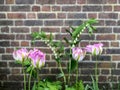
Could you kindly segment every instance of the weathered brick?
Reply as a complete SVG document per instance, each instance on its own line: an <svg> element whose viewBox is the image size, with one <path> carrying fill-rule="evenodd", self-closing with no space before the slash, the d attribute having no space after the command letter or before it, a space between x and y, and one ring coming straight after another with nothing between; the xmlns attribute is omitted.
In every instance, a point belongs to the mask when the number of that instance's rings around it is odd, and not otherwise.
<svg viewBox="0 0 120 90"><path fill-rule="evenodd" d="M3 74L10 74L10 70L7 68L3 68L5 69L0 69L0 73Z"/></svg>
<svg viewBox="0 0 120 90"><path fill-rule="evenodd" d="M26 5L28 6L23 5L25 6L12 6L12 11L17 11L15 12L24 11L28 11L29 13L30 9L30 6Z"/></svg>
<svg viewBox="0 0 120 90"><path fill-rule="evenodd" d="M120 61L120 56L118 55L113 55L112 58L113 61ZM120 62L118 65L118 68L120 68Z"/></svg>
<svg viewBox="0 0 120 90"><path fill-rule="evenodd" d="M40 11L40 6L32 6L32 11Z"/></svg>
<svg viewBox="0 0 120 90"><path fill-rule="evenodd" d="M1 13L0 16L0 18L6 18L6 15Z"/></svg>
<svg viewBox="0 0 120 90"><path fill-rule="evenodd" d="M77 0L77 3L80 4L86 4L86 0Z"/></svg>
<svg viewBox="0 0 120 90"><path fill-rule="evenodd" d="M107 11L105 12L109 11L112 11L112 6L103 6L103 11Z"/></svg>
<svg viewBox="0 0 120 90"><path fill-rule="evenodd" d="M7 67L7 62L0 62L0 67Z"/></svg>
<svg viewBox="0 0 120 90"><path fill-rule="evenodd" d="M14 49L15 48L6 48L6 53L13 53Z"/></svg>
<svg viewBox="0 0 120 90"><path fill-rule="evenodd" d="M6 27L1 27L1 32L4 33L9 33L9 27L4 26Z"/></svg>
<svg viewBox="0 0 120 90"><path fill-rule="evenodd" d="M26 17L25 13L8 13L7 15L8 19L25 19Z"/></svg>
<svg viewBox="0 0 120 90"><path fill-rule="evenodd" d="M114 11L120 11L120 6L116 6L118 5L114 6Z"/></svg>
<svg viewBox="0 0 120 90"><path fill-rule="evenodd" d="M15 59L13 62L9 62L9 67L22 67L22 65L15 62Z"/></svg>
<svg viewBox="0 0 120 90"><path fill-rule="evenodd" d="M14 82L10 81L6 81L2 84L5 86L3 87L7 89L5 90L10 90L8 89L12 90L16 88L18 88L18 90L21 90L22 88L21 82Z"/></svg>
<svg viewBox="0 0 120 90"><path fill-rule="evenodd" d="M106 27L98 27L96 31L94 32L97 33L112 33L112 28Z"/></svg>
<svg viewBox="0 0 120 90"><path fill-rule="evenodd" d="M15 26L23 26L24 25L24 21L22 20L16 20L15 22Z"/></svg>
<svg viewBox="0 0 120 90"><path fill-rule="evenodd" d="M42 29L41 27L41 31L47 32L51 32L55 33L56 32L60 32L60 28L54 28L50 27L52 28L47 27L43 27Z"/></svg>
<svg viewBox="0 0 120 90"><path fill-rule="evenodd" d="M110 71L107 69L102 69L101 72L102 75L106 75L110 74Z"/></svg>
<svg viewBox="0 0 120 90"><path fill-rule="evenodd" d="M15 0L6 0L6 4L14 4Z"/></svg>
<svg viewBox="0 0 120 90"><path fill-rule="evenodd" d="M76 0L57 0L57 4L75 4L76 2Z"/></svg>
<svg viewBox="0 0 120 90"><path fill-rule="evenodd" d="M66 13L57 13L57 18L62 18L60 19L65 18L66 18Z"/></svg>
<svg viewBox="0 0 120 90"><path fill-rule="evenodd" d="M78 19L83 19L87 17L88 16L84 13L68 13L68 16L66 17L73 19L71 18L75 19L73 18Z"/></svg>
<svg viewBox="0 0 120 90"><path fill-rule="evenodd" d="M2 60L13 60L13 56L11 55L4 54L6 55L2 55Z"/></svg>
<svg viewBox="0 0 120 90"><path fill-rule="evenodd" d="M55 0L43 0L45 1L41 0L37 0L36 3L39 4L55 4Z"/></svg>
<svg viewBox="0 0 120 90"><path fill-rule="evenodd" d="M10 7L8 6L0 6L0 11L10 11Z"/></svg>
<svg viewBox="0 0 120 90"><path fill-rule="evenodd" d="M51 19L56 18L56 15L53 13L38 13L38 18L41 19Z"/></svg>
<svg viewBox="0 0 120 90"><path fill-rule="evenodd" d="M118 69L114 69L112 72L113 75L120 75L120 70Z"/></svg>
<svg viewBox="0 0 120 90"><path fill-rule="evenodd" d="M23 76L21 75L9 75L9 77L8 77L10 81L23 81Z"/></svg>
<svg viewBox="0 0 120 90"><path fill-rule="evenodd" d="M120 35L117 35L117 40L120 40Z"/></svg>
<svg viewBox="0 0 120 90"><path fill-rule="evenodd" d="M97 18L97 14L95 13L88 13L88 18Z"/></svg>
<svg viewBox="0 0 120 90"><path fill-rule="evenodd" d="M4 53L5 51L5 49L4 48L0 48L0 53Z"/></svg>
<svg viewBox="0 0 120 90"><path fill-rule="evenodd" d="M60 11L60 8L62 7L58 6L52 6L52 11Z"/></svg>
<svg viewBox="0 0 120 90"><path fill-rule="evenodd" d="M107 49L106 52L108 54L120 54L120 49Z"/></svg>
<svg viewBox="0 0 120 90"><path fill-rule="evenodd" d="M34 0L16 0L16 4L34 4Z"/></svg>
<svg viewBox="0 0 120 90"><path fill-rule="evenodd" d="M18 27L13 27L12 29L11 27L11 32L14 33L29 33L29 28L27 27L22 27L18 28L20 27L16 28Z"/></svg>
<svg viewBox="0 0 120 90"><path fill-rule="evenodd" d="M106 19L118 19L118 14L116 13L100 13L99 16L99 18Z"/></svg>
<svg viewBox="0 0 120 90"><path fill-rule="evenodd" d="M81 24L83 22L80 20L65 20L65 26L77 26Z"/></svg>
<svg viewBox="0 0 120 90"><path fill-rule="evenodd" d="M109 35L111 34L107 35L98 35L96 36L97 40L115 40L115 35L113 34Z"/></svg>
<svg viewBox="0 0 120 90"><path fill-rule="evenodd" d="M120 33L120 28L119 27L115 27L114 29L113 27L113 32L116 33Z"/></svg>
<svg viewBox="0 0 120 90"><path fill-rule="evenodd" d="M87 0L87 4L105 4L106 2L106 0Z"/></svg>
<svg viewBox="0 0 120 90"><path fill-rule="evenodd" d="M106 62L102 63L104 62L98 64L98 68L108 68L108 69L112 67L113 68L117 67L116 66L116 64L114 63L110 63L108 62L104 63Z"/></svg>
<svg viewBox="0 0 120 90"><path fill-rule="evenodd" d="M0 40L11 40L15 39L15 35L11 34L0 34Z"/></svg>
<svg viewBox="0 0 120 90"><path fill-rule="evenodd" d="M11 46L19 46L19 42L17 41L12 41L11 44Z"/></svg>
<svg viewBox="0 0 120 90"><path fill-rule="evenodd" d="M74 12L77 11L81 11L81 6L62 6L62 11L70 11Z"/></svg>
<svg viewBox="0 0 120 90"><path fill-rule="evenodd" d="M117 0L107 0L107 4L116 4L117 2Z"/></svg>
<svg viewBox="0 0 120 90"><path fill-rule="evenodd" d="M24 21L24 24L27 26L39 26L43 25L43 24L42 20L28 20Z"/></svg>
<svg viewBox="0 0 120 90"><path fill-rule="evenodd" d="M118 23L114 20L106 20L105 23L106 26L116 26L117 24Z"/></svg>
<svg viewBox="0 0 120 90"><path fill-rule="evenodd" d="M42 6L42 11L51 11L51 7L49 6Z"/></svg>
<svg viewBox="0 0 120 90"><path fill-rule="evenodd" d="M111 47L119 47L119 42L111 42Z"/></svg>
<svg viewBox="0 0 120 90"><path fill-rule="evenodd" d="M5 74L0 74L0 81L6 81L7 79L7 75Z"/></svg>
<svg viewBox="0 0 120 90"><path fill-rule="evenodd" d="M40 42L36 42L33 44L37 47L41 46L42 47L47 47L47 45L43 42L42 42L38 41Z"/></svg>
<svg viewBox="0 0 120 90"><path fill-rule="evenodd" d="M0 20L0 26L8 26L6 25L12 26L13 25L13 21L9 20Z"/></svg>
<svg viewBox="0 0 120 90"><path fill-rule="evenodd" d="M111 61L111 56L105 55L100 55L102 56L97 57L97 61ZM94 57L91 58L93 59L91 60L96 61L96 58Z"/></svg>
<svg viewBox="0 0 120 90"><path fill-rule="evenodd" d="M10 42L8 41L0 41L0 46L3 47L9 47L10 46Z"/></svg>
<svg viewBox="0 0 120 90"><path fill-rule="evenodd" d="M117 68L120 68L120 63L118 63ZM117 56L117 60L118 58L119 60L120 56Z"/></svg>
<svg viewBox="0 0 120 90"><path fill-rule="evenodd" d="M29 42L25 41L22 41L21 44L21 46L29 46Z"/></svg>
<svg viewBox="0 0 120 90"><path fill-rule="evenodd" d="M0 4L4 4L4 0L0 0Z"/></svg>
<svg viewBox="0 0 120 90"><path fill-rule="evenodd" d="M14 67L11 71L12 74L21 74L21 70L20 69L16 69Z"/></svg>
<svg viewBox="0 0 120 90"><path fill-rule="evenodd" d="M87 12L93 12L97 11L98 12L102 11L102 7L100 6L83 6L83 10L81 11L87 11L85 12L89 11Z"/></svg>
<svg viewBox="0 0 120 90"><path fill-rule="evenodd" d="M26 35L21 34L17 34L16 36L16 40L25 40Z"/></svg>
<svg viewBox="0 0 120 90"><path fill-rule="evenodd" d="M92 69L82 69L81 72L82 75L94 75L94 70ZM99 71L98 70L98 72L99 72Z"/></svg>
<svg viewBox="0 0 120 90"><path fill-rule="evenodd" d="M51 21L45 20L44 23L46 26L62 26L63 25L63 21L61 20L49 20Z"/></svg>
<svg viewBox="0 0 120 90"><path fill-rule="evenodd" d="M34 13L28 13L27 16L27 18L31 19L35 19L36 18L36 14Z"/></svg>

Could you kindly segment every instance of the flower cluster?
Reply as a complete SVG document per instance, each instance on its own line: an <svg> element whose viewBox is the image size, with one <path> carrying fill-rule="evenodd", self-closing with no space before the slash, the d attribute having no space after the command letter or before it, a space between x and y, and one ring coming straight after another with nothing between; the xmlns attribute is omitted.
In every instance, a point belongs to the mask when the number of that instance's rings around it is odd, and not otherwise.
<svg viewBox="0 0 120 90"><path fill-rule="evenodd" d="M103 49L102 46L104 45L101 43L97 43L99 44L88 45L84 48L86 49L77 48L79 47L74 47L72 50L72 55L73 59L80 61L82 61L84 58L86 54L86 52L88 52L95 56L100 55L102 53Z"/></svg>
<svg viewBox="0 0 120 90"><path fill-rule="evenodd" d="M28 60L29 59L30 60L33 67L36 68L42 68L40 67L44 66L45 62L45 54L39 50L38 49L30 50L28 53L28 50L24 48L20 49L19 49L13 52L13 58L16 60L21 62L21 63L25 61L23 60Z"/></svg>

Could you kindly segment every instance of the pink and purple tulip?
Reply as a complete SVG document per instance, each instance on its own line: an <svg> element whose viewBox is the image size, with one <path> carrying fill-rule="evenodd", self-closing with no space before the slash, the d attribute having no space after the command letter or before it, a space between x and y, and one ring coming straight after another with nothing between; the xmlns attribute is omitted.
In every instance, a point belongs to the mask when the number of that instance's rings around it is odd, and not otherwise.
<svg viewBox="0 0 120 90"><path fill-rule="evenodd" d="M86 47L86 51L91 53L91 54L96 56L101 54L103 50L103 44L101 43L97 43L99 44L87 45Z"/></svg>
<svg viewBox="0 0 120 90"><path fill-rule="evenodd" d="M28 58L29 57L31 60L31 64L32 62L33 67L38 68L42 68L40 67L44 66L45 62L45 54L39 50L37 49L33 49L35 50L30 50Z"/></svg>
<svg viewBox="0 0 120 90"><path fill-rule="evenodd" d="M75 46L72 50L72 55L73 59L78 60L78 62L83 60L86 54L86 51L80 48L76 47Z"/></svg>
<svg viewBox="0 0 120 90"><path fill-rule="evenodd" d="M21 49L19 49L13 52L13 57L14 59L19 61L22 62L23 62L24 59L28 57L28 53L27 49L23 48Z"/></svg>

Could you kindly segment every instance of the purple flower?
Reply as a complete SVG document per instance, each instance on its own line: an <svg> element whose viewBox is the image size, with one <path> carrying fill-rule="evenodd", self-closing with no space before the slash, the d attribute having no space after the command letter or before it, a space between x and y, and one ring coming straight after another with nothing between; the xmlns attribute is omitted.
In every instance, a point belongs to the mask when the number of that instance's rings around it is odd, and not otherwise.
<svg viewBox="0 0 120 90"><path fill-rule="evenodd" d="M86 54L86 51L81 49L81 48L76 47L72 49L72 55L73 59L80 61L82 61L84 58Z"/></svg>
<svg viewBox="0 0 120 90"><path fill-rule="evenodd" d="M100 55L102 53L103 49L102 46L103 48L103 44L102 43L98 43L98 44L91 45L87 45L86 47L86 51L92 53L92 55Z"/></svg>
<svg viewBox="0 0 120 90"><path fill-rule="evenodd" d="M39 50L37 49L33 49L35 50L30 50L28 58L29 57L31 60L32 65L36 68L42 68L40 67L44 66L45 62L45 54Z"/></svg>
<svg viewBox="0 0 120 90"><path fill-rule="evenodd" d="M28 53L27 49L23 48L21 49L19 49L13 52L13 57L15 60L19 60L19 61L23 62L24 59L28 57Z"/></svg>

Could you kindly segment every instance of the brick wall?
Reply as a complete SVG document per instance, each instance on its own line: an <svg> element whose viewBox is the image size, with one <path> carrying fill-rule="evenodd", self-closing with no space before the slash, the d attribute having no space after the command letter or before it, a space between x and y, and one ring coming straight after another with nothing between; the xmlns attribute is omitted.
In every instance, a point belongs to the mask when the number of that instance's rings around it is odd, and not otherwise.
<svg viewBox="0 0 120 90"><path fill-rule="evenodd" d="M60 40L61 36L66 36L65 29L72 25L75 26L79 25L84 20L86 20L90 18L95 18L100 22L94 26L98 27L97 28L97 29L91 37L85 32L82 34L81 38L83 41L78 45L82 47L83 47L91 43L100 42L104 43L104 51L102 55L100 56L99 61L99 73L100 77L99 79L100 83L108 83L108 79L110 78L110 73L112 72L113 74L113 81L117 83L119 79L120 81L120 62L119 64L120 56L120 26L119 28L120 22L120 12L119 14L120 8L120 0L0 0L0 86L1 90L15 90L14 87L18 87L18 89L16 90L21 90L23 80L23 76L21 73L21 66L14 63L14 61L12 57L12 52L17 48L25 47L28 48L32 48L36 47L40 49L47 54L47 61L46 66L42 70L40 75L44 78L46 76L50 76L48 77L54 78L54 77L58 71L56 67L57 66L55 62L52 58L51 50L41 41L35 43L35 45L31 45L31 32L40 31L40 28L41 29L46 32L52 32L55 34L55 38L56 40ZM81 79L85 82L91 81L90 76L93 72L94 68L94 58L88 55L83 62L79 63L80 70L81 74L80 79ZM112 70L110 68L112 65ZM112 64L111 63L112 60Z"/></svg>

